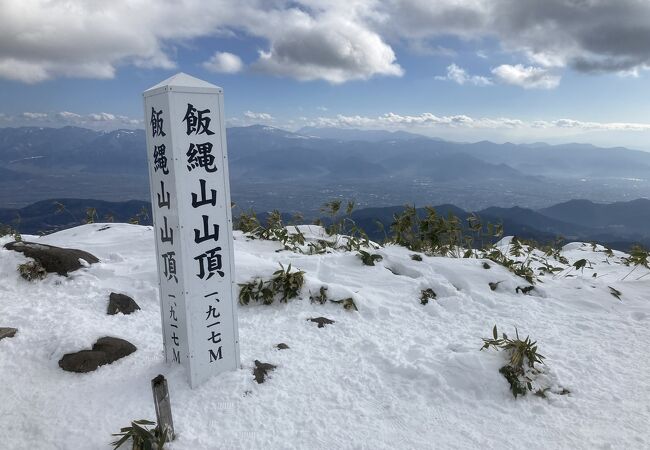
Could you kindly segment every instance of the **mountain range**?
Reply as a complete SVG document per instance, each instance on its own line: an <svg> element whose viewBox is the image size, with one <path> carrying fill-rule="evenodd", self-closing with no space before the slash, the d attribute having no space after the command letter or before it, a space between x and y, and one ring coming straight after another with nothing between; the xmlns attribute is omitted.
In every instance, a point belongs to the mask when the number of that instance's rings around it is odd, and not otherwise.
<svg viewBox="0 0 650 450"><path fill-rule="evenodd" d="M434 179L441 175L450 180L471 177L555 176L564 174L573 177L617 176L646 178L650 172L650 153L622 148L600 148L584 144L549 145L541 143L529 145L498 144L487 141L472 143L451 142L404 132L399 132L305 128L301 134L266 126L256 125L247 127L234 127L227 130L232 175L262 179L301 176L346 177L360 173L364 176L429 176ZM144 130L118 130L110 132L98 132L77 127L47 128L0 128L0 168L14 172L63 171L83 171L91 173L118 171L146 176L146 150ZM337 137L342 135L349 136L345 140Z"/></svg>
<svg viewBox="0 0 650 450"><path fill-rule="evenodd" d="M485 223L502 224L506 233L544 242L552 241L561 236L569 240L584 241L596 241L626 251L635 243L650 247L650 229L644 225L650 222L650 200L640 199L634 201L609 204L599 204L585 200L574 200L537 211L521 207L503 208L492 207L473 212ZM17 209L0 209L0 223L11 226L26 234L46 233L79 225L89 217L89 208L92 208L93 220L97 222L126 222L134 220L143 225L151 225L150 202L133 200L124 202L111 202L89 199L50 199ZM404 209L404 205L390 207L364 208L353 211L351 218L375 240L380 240L384 237L382 229L389 230L395 214L400 214ZM446 204L433 207L440 216L455 215L465 222L471 213L453 205ZM315 219L328 219L317 216L305 216L305 222L309 223ZM256 216L264 223L267 213L259 211ZM424 208L418 208L418 214L424 215ZM289 220L290 214L285 213L284 217ZM235 217L241 211L235 210Z"/></svg>
<svg viewBox="0 0 650 450"><path fill-rule="evenodd" d="M227 134L233 199L240 204L260 209L299 210L314 213L313 207L339 194L358 199L359 204L368 207L414 202L418 204L436 204L451 203L468 210L482 209L489 206L511 207L515 205L537 209L576 197L607 202L650 196L650 153L622 148L599 148L584 144L498 144L486 141L474 143L451 142L404 132L307 128L294 132L268 126L228 127ZM147 200L149 196L145 136L143 130L122 130L99 132L76 127L48 128L0 128L0 207L16 208L47 198L86 197L109 201L132 199Z"/></svg>

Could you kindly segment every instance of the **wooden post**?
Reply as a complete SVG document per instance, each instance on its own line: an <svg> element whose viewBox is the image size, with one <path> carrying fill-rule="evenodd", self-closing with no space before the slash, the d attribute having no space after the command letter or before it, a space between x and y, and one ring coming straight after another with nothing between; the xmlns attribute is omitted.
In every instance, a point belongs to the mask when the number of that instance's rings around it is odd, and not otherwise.
<svg viewBox="0 0 650 450"><path fill-rule="evenodd" d="M172 441L175 437L171 410L171 406L168 388L167 381L163 375L159 375L151 380L153 394L157 420L157 427L160 433L167 433L166 442Z"/></svg>

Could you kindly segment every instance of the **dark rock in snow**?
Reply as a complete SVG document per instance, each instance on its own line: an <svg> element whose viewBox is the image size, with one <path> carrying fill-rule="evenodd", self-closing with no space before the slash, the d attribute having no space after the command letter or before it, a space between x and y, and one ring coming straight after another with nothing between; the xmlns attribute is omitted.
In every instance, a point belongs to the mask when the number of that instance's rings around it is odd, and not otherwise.
<svg viewBox="0 0 650 450"><path fill-rule="evenodd" d="M105 353L109 364L136 351L136 347L128 341L119 338L111 337L102 337L94 344L92 350Z"/></svg>
<svg viewBox="0 0 650 450"><path fill-rule="evenodd" d="M253 370L253 374L255 378L255 381L259 384L263 383L268 372L274 370L277 366L267 363L263 363L258 360L254 360L255 366Z"/></svg>
<svg viewBox="0 0 650 450"><path fill-rule="evenodd" d="M280 350L288 349L290 348L287 344L283 343L280 343L276 345L276 348Z"/></svg>
<svg viewBox="0 0 650 450"><path fill-rule="evenodd" d="M136 351L136 347L128 341L122 339L111 337L101 337L93 346L91 350L82 350L77 352L64 355L58 364L63 370L80 373L84 373L96 370L99 366L111 363Z"/></svg>
<svg viewBox="0 0 650 450"><path fill-rule="evenodd" d="M318 328L322 328L326 325L335 323L336 322L332 320L324 317L319 317L315 318L311 318L306 320L311 321L318 324Z"/></svg>
<svg viewBox="0 0 650 450"><path fill-rule="evenodd" d="M137 303L130 297L126 295L122 294L115 293L111 293L109 299L109 303L107 311L107 315L114 315L120 313L127 315L141 309Z"/></svg>
<svg viewBox="0 0 650 450"><path fill-rule="evenodd" d="M22 253L26 256L34 259L40 263L48 273L56 273L63 276L67 276L69 272L77 270L84 266L80 259L89 264L98 263L99 259L89 253L82 250L63 248L42 244L29 242L15 241L5 245L5 249L16 251Z"/></svg>
<svg viewBox="0 0 650 450"><path fill-rule="evenodd" d="M503 282L501 281L497 282L489 282L488 284L491 290L494 291L498 288L499 284Z"/></svg>
<svg viewBox="0 0 650 450"><path fill-rule="evenodd" d="M9 338L14 337L17 331L19 331L15 328L7 327L0 327L0 340L4 339L5 338Z"/></svg>
<svg viewBox="0 0 650 450"><path fill-rule="evenodd" d="M75 353L66 354L59 362L59 365L63 370L72 372L83 373L94 371L101 365L106 364L106 356L103 352L99 352L91 350L82 350Z"/></svg>

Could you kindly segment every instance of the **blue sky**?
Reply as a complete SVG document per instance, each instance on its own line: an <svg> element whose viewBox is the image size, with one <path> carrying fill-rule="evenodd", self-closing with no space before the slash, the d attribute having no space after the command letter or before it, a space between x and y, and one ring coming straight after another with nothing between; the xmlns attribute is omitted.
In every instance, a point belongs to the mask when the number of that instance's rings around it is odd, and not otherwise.
<svg viewBox="0 0 650 450"><path fill-rule="evenodd" d="M610 146L619 145L650 150L650 72L650 2L590 0L550 0L542 3L531 0L438 0L226 1L139 2L120 0L102 6L91 2L51 2L28 0L0 5L0 126L36 125L55 126L70 124L102 129L141 126L141 92L180 70L224 87L229 126L262 123L295 130L305 126L399 129L457 140L587 142Z"/></svg>

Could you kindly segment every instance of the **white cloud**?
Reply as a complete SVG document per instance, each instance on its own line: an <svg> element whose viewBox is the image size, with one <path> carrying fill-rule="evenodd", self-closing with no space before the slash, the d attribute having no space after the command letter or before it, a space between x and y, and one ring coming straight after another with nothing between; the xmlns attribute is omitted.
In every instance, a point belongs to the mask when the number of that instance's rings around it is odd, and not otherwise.
<svg viewBox="0 0 650 450"><path fill-rule="evenodd" d="M372 2L357 0L344 1L282 0L263 2L256 0L217 0L207 5L204 0L185 0L173 4L149 0L114 0L102 3L80 1L23 0L0 2L0 77L31 83L57 77L112 78L119 65L131 64L141 67L172 69L176 65L172 58L175 46L200 37L242 34L260 39L263 43L256 69L264 72L306 80L322 79L336 84L353 79L365 79L377 75L401 75L402 70L396 62L393 50L369 24L369 18L375 14ZM234 72L238 65L232 55L222 54L206 62L206 67Z"/></svg>
<svg viewBox="0 0 650 450"><path fill-rule="evenodd" d="M650 140L650 123L634 122L599 122L568 118L535 120L526 120L509 117L480 117L463 114L439 115L429 112L414 114L401 114L390 112L375 116L351 115L339 115L316 117L278 118L263 112L246 111L239 117L233 117L228 120L228 126L243 126L258 123L270 123L282 128L297 129L304 126L397 130L405 130L459 141L475 141L488 139L498 142L527 142L544 141L553 143L570 142L588 142L599 145L650 149L647 144ZM55 112L33 112L12 114L0 113L0 126L45 126L54 127L70 125L99 130L132 129L145 127L142 120L111 113L80 114L67 111Z"/></svg>
<svg viewBox="0 0 650 450"><path fill-rule="evenodd" d="M269 121L273 120L273 118L270 114L262 112L259 112L245 111L243 115L246 119L256 120L261 121Z"/></svg>
<svg viewBox="0 0 650 450"><path fill-rule="evenodd" d="M243 62L237 55L227 52L216 52L211 58L203 63L203 67L212 72L232 74L239 72L243 69Z"/></svg>
<svg viewBox="0 0 650 450"><path fill-rule="evenodd" d="M0 0L0 77L30 83L61 77L112 78L118 67L125 65L170 69L175 67L174 55L177 48L197 38L220 36L247 36L260 42L261 52L253 67L263 72L305 80L324 80L334 83L367 79L374 76L400 76L403 72L392 46L399 45L438 53L447 51L436 39L451 36L478 43L493 38L505 53L524 57L538 69L569 67L586 72L616 72L635 73L650 66L650 13L650 2L636 0L557 0L342 0L231 0L162 2L151 0L113 0L106 2L75 0ZM206 66L234 72L237 67L234 58L218 53L212 65L207 61ZM550 75L539 86L552 85L555 75Z"/></svg>
<svg viewBox="0 0 650 450"><path fill-rule="evenodd" d="M439 116L429 112L416 115L402 115L390 112L376 117L355 115L355 116L338 115L333 117L319 117L315 119L307 119L309 126L347 128L389 128L422 127L481 128L510 128L524 126L523 122L517 119L499 118L474 118L464 115Z"/></svg>
<svg viewBox="0 0 650 450"><path fill-rule="evenodd" d="M396 62L396 57L391 47L384 42L380 36L357 23L351 21L342 16L326 15L329 16L319 21L306 17L298 18L295 22L286 24L278 35L273 37L269 51L260 51L259 60L252 66L257 70L275 75L288 76L305 81L320 79L336 84L356 79L367 79L376 75L402 76L403 70Z"/></svg>
<svg viewBox="0 0 650 450"><path fill-rule="evenodd" d="M450 35L469 40L495 39L506 52L526 55L531 63L547 67L571 67L582 72L616 72L639 68L647 68L650 64L650 47L644 44L650 41L650 2L638 0L522 0L390 0L377 3L378 16L385 18L376 22L383 32L408 40L428 40Z"/></svg>
<svg viewBox="0 0 650 450"><path fill-rule="evenodd" d="M81 119L82 116L78 114L66 111L64 111L56 113L56 116L61 119L68 120L76 120Z"/></svg>
<svg viewBox="0 0 650 450"><path fill-rule="evenodd" d="M555 143L585 142L602 146L625 146L633 148L650 150L650 123L620 122L598 122L566 118L553 120L526 120L510 117L480 117L461 114L457 115L438 115L428 112L417 114L406 114L388 113L376 116L344 115L310 118L301 118L300 125L293 128L297 129L304 126L368 129L402 130L445 139L466 142L489 140L496 142L542 142Z"/></svg>
<svg viewBox="0 0 650 450"><path fill-rule="evenodd" d="M514 65L503 64L493 69L492 73L503 83L522 87L526 89L554 89L559 85L561 77L553 74L547 70L540 67L524 66L520 64Z"/></svg>
<svg viewBox="0 0 650 450"><path fill-rule="evenodd" d="M439 116L428 112L415 115L403 115L390 112L379 116L341 115L329 117L320 117L312 119L304 117L299 119L308 126L346 128L384 129L424 128L437 129L455 128L468 129L502 129L507 130L522 129L570 129L586 131L650 131L650 123L600 122L584 121L569 119L525 121L520 119L501 117L473 117L466 115Z"/></svg>
<svg viewBox="0 0 650 450"><path fill-rule="evenodd" d="M22 117L29 119L40 119L47 118L49 114L44 113L30 112L22 112Z"/></svg>
<svg viewBox="0 0 650 450"><path fill-rule="evenodd" d="M0 52L0 78L4 78L10 80L19 81L30 84L37 83L45 80L50 77L46 69L43 64L21 60L15 58L5 57L4 58Z"/></svg>
<svg viewBox="0 0 650 450"><path fill-rule="evenodd" d="M240 125L261 122L273 122L290 123L299 122L303 125L322 127L380 129L423 129L442 130L447 129L470 130L549 130L650 132L650 123L632 122L604 122L586 121L568 118L549 120L534 120L530 121L506 117L475 117L463 114L451 115L438 115L428 112L417 114L399 114L390 112L376 116L348 115L323 116L314 118L298 117L295 121L278 119L266 112L245 111L240 118L232 118L231 123ZM53 126L74 125L96 129L135 128L143 128L143 121L122 115L103 112L83 115L67 111L59 112L25 112L14 115L0 113L0 123L5 122L17 125L42 125Z"/></svg>
<svg viewBox="0 0 650 450"><path fill-rule="evenodd" d="M109 113L102 112L102 113L89 114L88 116L91 120L96 121L114 121L118 118L114 115Z"/></svg>
<svg viewBox="0 0 650 450"><path fill-rule="evenodd" d="M487 86L492 84L492 81L488 77L473 75L469 75L466 70L455 64L452 64L447 67L447 76L436 76L435 79L443 81L452 81L460 85L469 84L480 86Z"/></svg>
<svg viewBox="0 0 650 450"><path fill-rule="evenodd" d="M595 131L597 130L610 131L650 131L650 123L636 123L614 122L597 122L583 121L571 119L558 119L560 120L548 121L536 121L532 123L532 126L540 128L552 128L575 129Z"/></svg>
<svg viewBox="0 0 650 450"><path fill-rule="evenodd" d="M102 112L83 115L67 111L59 112L25 112L14 115L0 114L0 124L7 124L13 126L48 126L53 127L70 125L100 130L110 130L120 128L143 128L143 121L140 119L135 119L122 115L118 115Z"/></svg>

